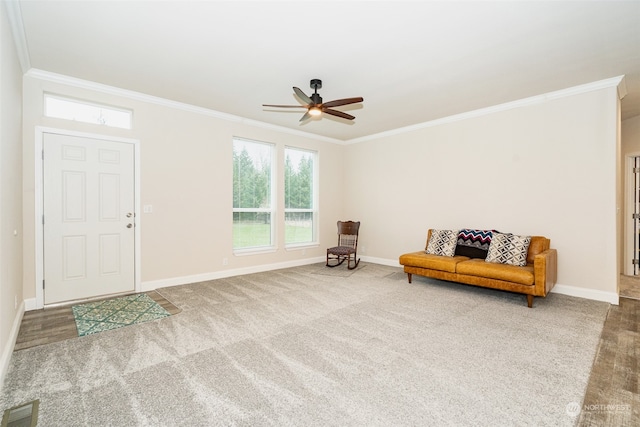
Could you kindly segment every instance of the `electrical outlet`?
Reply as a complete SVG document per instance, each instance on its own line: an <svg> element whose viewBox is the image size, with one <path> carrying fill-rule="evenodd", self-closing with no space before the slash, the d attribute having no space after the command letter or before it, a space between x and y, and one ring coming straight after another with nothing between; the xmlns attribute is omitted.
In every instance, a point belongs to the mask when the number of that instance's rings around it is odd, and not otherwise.
<svg viewBox="0 0 640 427"><path fill-rule="evenodd" d="M303 249L302 252L302 256L305 256L306 254L306 249Z"/></svg>
<svg viewBox="0 0 640 427"><path fill-rule="evenodd" d="M223 266L227 266L228 264L228 258L224 257L223 259L222 257L222 264Z"/></svg>
<svg viewBox="0 0 640 427"><path fill-rule="evenodd" d="M361 246L360 248L360 252L363 254L366 253L366 246Z"/></svg>

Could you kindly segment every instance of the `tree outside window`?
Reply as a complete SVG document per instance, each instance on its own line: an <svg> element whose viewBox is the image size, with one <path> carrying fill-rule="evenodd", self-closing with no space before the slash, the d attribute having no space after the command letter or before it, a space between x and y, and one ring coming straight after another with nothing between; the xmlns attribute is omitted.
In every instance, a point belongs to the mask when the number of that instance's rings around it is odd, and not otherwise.
<svg viewBox="0 0 640 427"><path fill-rule="evenodd" d="M272 247L274 231L273 224L273 182L272 169L274 146L270 144L239 139L233 139L233 249L243 249Z"/></svg>
<svg viewBox="0 0 640 427"><path fill-rule="evenodd" d="M305 150L285 147L285 245L292 245L310 243L315 242L315 219L316 215L315 186L315 165L316 153Z"/></svg>

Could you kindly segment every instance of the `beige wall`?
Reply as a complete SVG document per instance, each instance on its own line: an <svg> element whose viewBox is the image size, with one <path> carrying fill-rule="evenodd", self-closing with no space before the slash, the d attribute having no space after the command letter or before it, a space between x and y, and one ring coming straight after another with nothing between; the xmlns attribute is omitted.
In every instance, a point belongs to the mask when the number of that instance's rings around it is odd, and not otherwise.
<svg viewBox="0 0 640 427"><path fill-rule="evenodd" d="M636 155L640 153L640 115L632 118L622 121L622 149L623 155L628 155L626 154L632 153Z"/></svg>
<svg viewBox="0 0 640 427"><path fill-rule="evenodd" d="M25 243L24 296L28 299L35 297L35 231L34 128L43 126L140 140L141 166L141 205L153 204L153 214L139 214L142 237L142 282L152 287L227 273L232 274L318 260L335 240L335 220L343 218L362 220L360 253L371 261L395 264L399 254L423 247L427 228L492 228L512 233L548 235L559 252L558 291L606 299L616 295L618 275L617 250L619 246L617 207L622 205L618 197L618 103L616 87L594 90L467 119L383 137L345 146L309 137L290 134L208 115L27 76L24 80L24 201ZM320 239L318 247L287 252L280 243L275 253L244 256L233 256L231 228L231 138L235 136L276 143L280 154L286 144L319 151L320 172ZM49 92L134 109L134 130L127 131L42 117L42 93ZM278 228L278 242L283 242L282 223ZM280 191L278 204L281 209L284 200ZM222 258L229 258L229 265L222 266Z"/></svg>
<svg viewBox="0 0 640 427"><path fill-rule="evenodd" d="M520 234L548 236L559 255L558 290L568 293L614 297L617 290L616 166L618 145L617 128L618 101L616 88L612 87L405 133L346 146L345 179L358 189L345 197L345 212L363 222L361 243L367 247L367 255L395 262L399 254L424 248L427 228L487 228Z"/></svg>
<svg viewBox="0 0 640 427"><path fill-rule="evenodd" d="M22 288L22 208L21 180L22 174L21 127L22 94L21 89L22 72L15 49L13 39L7 18L7 12L4 3L0 7L0 386L13 348L13 342L21 318L23 297Z"/></svg>
<svg viewBox="0 0 640 427"><path fill-rule="evenodd" d="M140 147L141 205L153 204L153 214L138 213L141 230L141 276L143 285L152 287L231 273L239 273L257 268L268 269L295 263L302 263L323 257L327 246L334 244L336 229L335 223L343 214L342 145L245 124L240 121L230 121L195 112L34 78L28 74L24 79L24 142L25 234L24 253L29 262L25 264L24 297L31 300L36 294L35 235L36 209L34 201L36 192L34 164L35 128L39 126L136 139ZM232 136L276 143L280 161L277 169L283 171L283 152L285 145L318 151L320 204L319 245L305 250L284 250L283 177L279 179L277 232L278 250L272 253L238 256L232 254L231 208L232 198ZM48 92L131 109L134 113L133 130L124 130L43 117L43 92ZM228 265L223 266L222 258L228 258Z"/></svg>
<svg viewBox="0 0 640 427"><path fill-rule="evenodd" d="M43 127L139 140L140 153L140 205L153 204L153 214L138 214L141 233L141 279L150 287L183 282L194 278L230 274L316 261L324 257L325 248L334 244L336 219L362 220L360 253L370 261L397 265L398 254L423 248L427 228L490 228L521 234L547 235L559 252L558 291L606 300L616 292L619 267L617 259L620 194L620 157L640 149L640 117L622 122L623 147L619 143L619 104L615 87L600 89L458 121L377 138L346 146L307 136L249 125L242 120L225 120L203 111L192 111L102 91L43 80L29 75L21 80L19 65L2 15L1 133L0 216L2 221L0 303L2 310L1 345L6 351L10 326L19 311L12 306L15 296L33 302L36 292L36 210L35 129ZM319 152L320 222L319 244L315 247L288 251L283 248L282 213L278 221L278 249L271 253L235 257L232 252L231 218L232 136L276 143L280 160L286 144ZM134 113L134 130L124 130L47 118L41 114L44 91L132 109ZM6 230L23 229L24 239L8 237ZM278 205L282 212L283 194L279 190ZM20 103L24 105L21 137ZM22 179L23 195L16 183ZM222 266L222 258L228 258L230 264ZM284 187L281 176L277 187Z"/></svg>

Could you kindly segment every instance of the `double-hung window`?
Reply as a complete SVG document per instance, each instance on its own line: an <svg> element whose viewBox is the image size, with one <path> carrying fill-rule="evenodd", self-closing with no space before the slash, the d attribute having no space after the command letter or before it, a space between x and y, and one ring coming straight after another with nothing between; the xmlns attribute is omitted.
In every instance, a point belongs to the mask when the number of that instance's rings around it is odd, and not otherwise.
<svg viewBox="0 0 640 427"><path fill-rule="evenodd" d="M285 187L284 191L285 205L285 245L289 246L304 245L316 242L317 193L316 188L316 165L317 154L311 151L287 147L285 151Z"/></svg>
<svg viewBox="0 0 640 427"><path fill-rule="evenodd" d="M275 147L271 144L234 138L233 143L233 247L235 251L267 250L274 248L274 211L275 207L273 178L274 170L274 159Z"/></svg>

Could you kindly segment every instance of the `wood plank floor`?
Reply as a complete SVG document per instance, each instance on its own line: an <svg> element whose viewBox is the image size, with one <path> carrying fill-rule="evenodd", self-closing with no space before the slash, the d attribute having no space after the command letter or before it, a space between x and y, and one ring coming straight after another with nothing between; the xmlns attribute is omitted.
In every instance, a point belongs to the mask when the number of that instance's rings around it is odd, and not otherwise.
<svg viewBox="0 0 640 427"><path fill-rule="evenodd" d="M577 421L578 426L590 427L613 426L619 427L640 425L640 377L638 371L640 364L640 300L625 298L620 298L620 305L610 307L600 340L599 346L590 377L580 415ZM33 311L25 313L14 351L35 346L78 337L72 312L69 306ZM181 311L156 291L146 293L173 315Z"/></svg>
<svg viewBox="0 0 640 427"><path fill-rule="evenodd" d="M619 293L620 297L631 298L636 299L640 299L640 277L634 276L621 275L619 285Z"/></svg>
<svg viewBox="0 0 640 427"><path fill-rule="evenodd" d="M60 341L78 337L78 334L73 314L71 309L72 305L67 305L45 309L29 311L24 314L14 350L17 351L36 346ZM161 306L171 315L178 314L181 310L167 300L159 293L155 291L146 292L146 294Z"/></svg>
<svg viewBox="0 0 640 427"><path fill-rule="evenodd" d="M622 427L640 426L640 376L638 370L640 363L640 300L627 298L620 298L620 305L610 307L600 340L599 346L590 377L578 425L592 427L611 426Z"/></svg>

